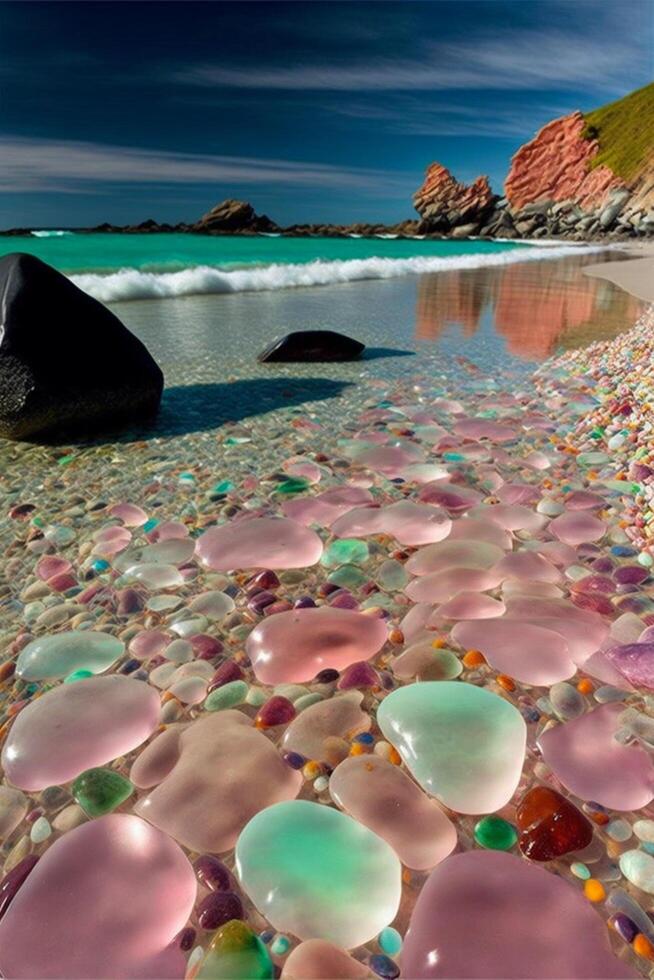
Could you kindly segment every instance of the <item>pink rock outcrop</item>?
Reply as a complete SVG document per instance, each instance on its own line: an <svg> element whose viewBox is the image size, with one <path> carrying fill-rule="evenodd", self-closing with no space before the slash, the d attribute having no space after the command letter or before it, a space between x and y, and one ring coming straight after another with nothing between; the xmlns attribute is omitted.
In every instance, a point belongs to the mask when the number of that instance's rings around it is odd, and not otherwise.
<svg viewBox="0 0 654 980"><path fill-rule="evenodd" d="M515 211L531 203L546 201L573 201L584 210L592 210L606 203L610 190L626 187L623 181L604 165L591 169L591 163L599 148L597 140L583 138L585 122L582 112L577 111L552 121L543 127L531 141L521 146L512 158L510 170L505 183L505 193Z"/></svg>
<svg viewBox="0 0 654 980"><path fill-rule="evenodd" d="M492 191L487 176L480 176L470 185L458 182L446 168L438 163L433 163L427 168L425 181L413 197L414 206L423 219L432 219L436 217L446 217L451 225L476 222L489 209L496 199Z"/></svg>

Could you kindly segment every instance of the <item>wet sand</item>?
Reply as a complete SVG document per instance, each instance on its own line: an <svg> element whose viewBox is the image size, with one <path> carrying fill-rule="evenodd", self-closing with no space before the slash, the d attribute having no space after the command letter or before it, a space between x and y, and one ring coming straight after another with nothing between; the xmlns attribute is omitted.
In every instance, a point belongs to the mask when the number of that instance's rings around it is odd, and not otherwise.
<svg viewBox="0 0 654 980"><path fill-rule="evenodd" d="M585 275L601 278L611 282L638 298L650 303L654 302L654 244L633 246L632 252L634 257L624 261L612 261L590 265L584 269Z"/></svg>

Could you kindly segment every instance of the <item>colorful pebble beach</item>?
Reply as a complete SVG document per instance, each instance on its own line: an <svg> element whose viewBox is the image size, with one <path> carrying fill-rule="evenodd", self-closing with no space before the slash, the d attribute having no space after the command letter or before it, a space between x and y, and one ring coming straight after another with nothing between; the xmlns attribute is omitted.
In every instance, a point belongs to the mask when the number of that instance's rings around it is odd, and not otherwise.
<svg viewBox="0 0 654 980"><path fill-rule="evenodd" d="M0 970L4 977L227 978L637 977L650 975L654 962L654 677L652 371L654 316L649 310L632 330L611 341L555 356L534 371L492 368L437 353L390 376L364 370L342 395L291 405L183 435L60 447L7 445L0 481L4 570L1 598Z"/></svg>

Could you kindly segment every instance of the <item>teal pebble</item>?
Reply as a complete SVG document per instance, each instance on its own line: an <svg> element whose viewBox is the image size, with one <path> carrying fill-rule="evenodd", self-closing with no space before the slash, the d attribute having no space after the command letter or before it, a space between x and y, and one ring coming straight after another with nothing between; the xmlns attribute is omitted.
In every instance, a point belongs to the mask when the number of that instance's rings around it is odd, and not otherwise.
<svg viewBox="0 0 654 980"><path fill-rule="evenodd" d="M381 931L378 938L379 945L383 952L390 956L394 956L398 954L402 948L403 943L401 935L395 928L388 926Z"/></svg>
<svg viewBox="0 0 654 980"><path fill-rule="evenodd" d="M204 706L207 711L215 711L227 709L241 704L246 700L248 693L248 684L242 680L236 680L222 686L211 692L205 700Z"/></svg>
<svg viewBox="0 0 654 980"><path fill-rule="evenodd" d="M160 521L154 518L151 518L144 524L142 530L146 533L148 533L156 528Z"/></svg>
<svg viewBox="0 0 654 980"><path fill-rule="evenodd" d="M580 862L574 862L571 866L571 872L578 878L582 880L587 880L591 877L591 873L587 866Z"/></svg>
<svg viewBox="0 0 654 980"><path fill-rule="evenodd" d="M68 675L64 678L63 683L68 684L94 676L93 672L89 670L83 669L79 669L74 671Z"/></svg>
<svg viewBox="0 0 654 980"><path fill-rule="evenodd" d="M278 935L272 942L270 947L271 951L274 955L281 956L285 954L290 947L290 940L284 935Z"/></svg>

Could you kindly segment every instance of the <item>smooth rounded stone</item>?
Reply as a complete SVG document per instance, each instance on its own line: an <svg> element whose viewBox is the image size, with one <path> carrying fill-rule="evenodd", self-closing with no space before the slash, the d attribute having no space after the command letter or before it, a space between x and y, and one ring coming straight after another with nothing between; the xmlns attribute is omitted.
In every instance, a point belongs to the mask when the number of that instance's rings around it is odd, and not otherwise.
<svg viewBox="0 0 654 980"><path fill-rule="evenodd" d="M619 673L623 677L636 688L643 688L649 691L654 691L654 641L633 643L612 647L604 651L604 656Z"/></svg>
<svg viewBox="0 0 654 980"><path fill-rule="evenodd" d="M28 809L28 800L20 790L3 784L0 788L0 840L8 838L25 817Z"/></svg>
<svg viewBox="0 0 654 980"><path fill-rule="evenodd" d="M485 518L475 518L467 515L453 523L449 538L451 542L462 540L491 544L499 548L503 551L510 550L513 542L513 537L510 532L493 522Z"/></svg>
<svg viewBox="0 0 654 980"><path fill-rule="evenodd" d="M357 360L365 348L364 344L337 331L319 329L321 330L296 330L272 341L257 357L258 362L324 362Z"/></svg>
<svg viewBox="0 0 654 980"><path fill-rule="evenodd" d="M402 446L385 445L374 448L368 448L357 454L355 458L356 463L391 479L399 477L403 468L413 463L424 461L424 456L420 448L413 444L404 442Z"/></svg>
<svg viewBox="0 0 654 980"><path fill-rule="evenodd" d="M648 843L654 843L654 820L650 819L642 819L634 822L633 827L633 831L639 840Z"/></svg>
<svg viewBox="0 0 654 980"><path fill-rule="evenodd" d="M4 976L19 978L47 977L65 980L91 978L179 978L184 975L185 957L173 939L187 922L193 906L197 888L193 869L182 850L171 839L137 817L125 814L110 814L70 830L48 847L10 904L0 923L0 970Z"/></svg>
<svg viewBox="0 0 654 980"><path fill-rule="evenodd" d="M167 689L168 685L172 682L172 678L175 676L178 666L175 662L161 664L150 671L148 678L149 683L161 690Z"/></svg>
<svg viewBox="0 0 654 980"><path fill-rule="evenodd" d="M110 558L125 550L131 542L132 538L131 532L126 528L122 526L115 525L100 531L94 536L95 542L92 553L106 558Z"/></svg>
<svg viewBox="0 0 654 980"><path fill-rule="evenodd" d="M467 978L507 980L566 980L635 978L637 973L613 954L604 922L580 891L558 876L509 853L493 850L474 850L450 856L435 868L422 889L412 913L402 952L402 975L408 978Z"/></svg>
<svg viewBox="0 0 654 980"><path fill-rule="evenodd" d="M72 630L38 638L34 640L21 650L16 663L16 674L25 681L32 681L46 679L60 679L78 669L89 670L95 674L101 673L113 664L122 656L125 648L122 641L106 633L88 630Z"/></svg>
<svg viewBox="0 0 654 980"><path fill-rule="evenodd" d="M561 574L555 566L536 551L524 550L507 554L493 567L494 571L501 575L502 582L508 578L516 578L531 581L540 581L555 584L559 584L562 580Z"/></svg>
<svg viewBox="0 0 654 980"><path fill-rule="evenodd" d="M69 560L55 555L46 555L39 560L36 567L36 573L38 578L45 582L56 576L65 574L71 571L72 565Z"/></svg>
<svg viewBox="0 0 654 980"><path fill-rule="evenodd" d="M646 806L654 797L654 764L649 753L637 745L623 745L615 737L622 726L621 719L624 709L621 704L609 703L596 708L582 716L545 731L538 740L543 759L563 785L582 800L593 801L619 811L636 810Z"/></svg>
<svg viewBox="0 0 654 980"><path fill-rule="evenodd" d="M171 564L145 563L130 566L124 573L127 579L138 581L148 589L156 590L170 588L177 588L184 584L184 579L177 567Z"/></svg>
<svg viewBox="0 0 654 980"><path fill-rule="evenodd" d="M468 418L457 421L453 427L453 432L466 438L477 440L484 438L492 442L500 442L515 441L519 435L519 430L502 423L493 420L479 417L481 418Z"/></svg>
<svg viewBox="0 0 654 980"><path fill-rule="evenodd" d="M396 852L403 865L415 870L429 870L454 850L457 843L456 828L436 803L423 794L416 784L397 766L377 756L354 756L343 761L336 767L329 780L329 793L340 808L386 841Z"/></svg>
<svg viewBox="0 0 654 980"><path fill-rule="evenodd" d="M515 595L506 598L506 619L521 621L559 633L567 642L571 659L580 667L584 665L590 656L598 650L608 635L609 629L608 623L596 612L579 608L565 599L547 596L529 595Z"/></svg>
<svg viewBox="0 0 654 980"><path fill-rule="evenodd" d="M447 479L450 475L448 469L444 466L432 463L414 463L400 469L399 476L408 483L414 483L422 485L439 480Z"/></svg>
<svg viewBox="0 0 654 980"><path fill-rule="evenodd" d="M576 490L568 494L565 499L565 506L567 510L572 511L603 508L606 504L605 498L591 491L581 490Z"/></svg>
<svg viewBox="0 0 654 980"><path fill-rule="evenodd" d="M649 894L654 894L654 857L641 849L633 849L625 852L619 858L620 869L629 882L636 887Z"/></svg>
<svg viewBox="0 0 654 980"><path fill-rule="evenodd" d="M289 932L303 940L321 938L350 950L368 942L396 917L401 897L401 865L395 853L386 842L356 821L335 809L311 802L295 800L274 805L256 815L243 830L236 844L235 867L241 886L257 908L278 931Z"/></svg>
<svg viewBox="0 0 654 980"><path fill-rule="evenodd" d="M3 747L1 760L6 776L14 785L26 790L41 790L49 786L66 783L87 769L103 765L131 751L148 738L158 725L160 705L158 693L147 684L121 675L88 678L50 690L22 710L15 719Z"/></svg>
<svg viewBox="0 0 654 980"><path fill-rule="evenodd" d="M129 650L130 656L140 660L146 660L161 655L170 642L170 637L162 631L158 630L143 630L135 635L129 644Z"/></svg>
<svg viewBox="0 0 654 980"><path fill-rule="evenodd" d="M341 738L350 737L369 730L371 726L370 715L361 708L363 697L362 692L350 691L344 694L311 705L303 710L291 723L284 733L282 745L285 751L294 752L308 759L324 762L328 761L326 741L331 738Z"/></svg>
<svg viewBox="0 0 654 980"><path fill-rule="evenodd" d="M505 612L506 608L503 601L499 600L478 592L463 591L458 593L437 608L430 620L431 625L441 619L462 620L486 620L501 617Z"/></svg>
<svg viewBox="0 0 654 980"><path fill-rule="evenodd" d="M168 691L183 704L199 704L206 696L208 680L204 678L195 676L191 676L175 680L170 683L168 687Z"/></svg>
<svg viewBox="0 0 654 980"><path fill-rule="evenodd" d="M248 717L237 711L227 710L201 717L190 724L171 726L150 743L138 757L131 768L130 779L138 788L152 790L137 801L133 811L192 850L221 853L233 847L241 830L254 814L279 801L294 798L300 790L302 776L285 764L272 742L254 727Z"/></svg>
<svg viewBox="0 0 654 980"><path fill-rule="evenodd" d="M284 962L281 974L282 980L361 980L370 976L370 972L364 964L355 959L340 947L321 939L311 939L301 943L293 949Z"/></svg>
<svg viewBox="0 0 654 980"><path fill-rule="evenodd" d="M566 680L576 673L576 666L571 658L567 642L559 633L524 622L503 618L491 620L457 623L451 633L452 638L465 649L478 649L493 668L526 684L542 686Z"/></svg>
<svg viewBox="0 0 654 980"><path fill-rule="evenodd" d="M507 701L484 689L459 681L439 681L418 683L395 690L382 701L377 712L377 722L385 738L394 746L417 781L426 791L456 812L473 814L493 812L502 808L511 798L519 782L525 755L526 725L519 711Z"/></svg>
<svg viewBox="0 0 654 980"><path fill-rule="evenodd" d="M551 521L549 531L561 541L573 547L583 544L600 540L607 531L607 524L583 510L567 512Z"/></svg>
<svg viewBox="0 0 654 980"><path fill-rule="evenodd" d="M143 547L140 551L137 563L145 563L179 565L189 561L195 553L195 542L189 538L173 538Z"/></svg>
<svg viewBox="0 0 654 980"><path fill-rule="evenodd" d="M140 506L124 502L112 506L109 510L110 516L122 521L128 527L140 527L146 523L148 519L147 513Z"/></svg>
<svg viewBox="0 0 654 980"><path fill-rule="evenodd" d="M40 844L49 838L52 833L52 828L49 822L45 816L41 816L35 820L31 827L30 836L31 841L36 844Z"/></svg>
<svg viewBox="0 0 654 980"><path fill-rule="evenodd" d="M497 524L506 531L527 531L533 533L540 532L548 520L542 515L529 508L519 504L499 504L477 506L469 512L471 518L482 521L487 520Z"/></svg>
<svg viewBox="0 0 654 980"><path fill-rule="evenodd" d="M417 546L440 541L447 537L451 529L451 521L446 512L440 508L414 502L410 500L403 500L385 506L376 508L366 507L355 508L336 520L331 527L332 533L339 538L358 537L382 533L392 535L400 543L407 546Z"/></svg>
<svg viewBox="0 0 654 980"><path fill-rule="evenodd" d="M72 788L73 797L89 817L96 818L112 811L122 804L132 793L134 788L130 781L119 773L106 768L94 768L86 771L79 775L73 783Z"/></svg>
<svg viewBox="0 0 654 980"><path fill-rule="evenodd" d="M418 498L421 502L437 505L444 508L453 516L459 516L472 508L482 500L482 494L466 485L439 480L425 485L419 491Z"/></svg>
<svg viewBox="0 0 654 980"><path fill-rule="evenodd" d="M257 678L260 682L272 685L285 682L307 682L325 668L334 668L340 671L353 663L371 658L382 648L387 638L387 628L383 620L351 610L324 606L312 608L295 609L279 613L263 621L248 636L246 650Z"/></svg>
<svg viewBox="0 0 654 980"><path fill-rule="evenodd" d="M495 587L499 584L499 577L492 569L459 567L431 573L415 579L406 587L405 594L414 602L444 603L460 592L482 592Z"/></svg>
<svg viewBox="0 0 654 980"><path fill-rule="evenodd" d="M431 639L424 639L412 644L402 651L390 664L390 668L395 677L405 680L410 680L427 670L434 661L436 650Z"/></svg>
<svg viewBox="0 0 654 980"><path fill-rule="evenodd" d="M182 639L176 639L169 643L163 652L163 655L166 660L176 664L183 664L188 662L193 659L194 653L192 645L188 640Z"/></svg>
<svg viewBox="0 0 654 980"><path fill-rule="evenodd" d="M319 561L323 550L322 541L315 532L296 521L285 518L256 517L236 521L213 528L203 533L196 542L196 553L203 565L218 571L255 568L282 569L303 568L314 565Z"/></svg>
<svg viewBox="0 0 654 980"><path fill-rule="evenodd" d="M495 816L486 816L476 823L474 830L474 840L481 847L488 849L504 851L510 850L516 844L518 835L514 826L503 818Z"/></svg>
<svg viewBox="0 0 654 980"><path fill-rule="evenodd" d="M569 853L582 850L589 846L593 837L593 825L584 814L560 793L548 786L538 785L530 789L522 798L516 810L516 822L520 832L518 841L520 849L525 856L534 861L550 861Z"/></svg>
<svg viewBox="0 0 654 980"><path fill-rule="evenodd" d="M193 966L186 975L191 980L272 980L275 975L274 965L266 946L259 936L244 922L235 919L221 926L216 932L199 962L196 970Z"/></svg>
<svg viewBox="0 0 654 980"><path fill-rule="evenodd" d="M372 503L374 499L370 491L365 488L347 485L331 488L315 496L308 496L285 501L282 506L283 511L286 516L304 525L315 524L322 526L329 527L335 520L356 507Z"/></svg>
<svg viewBox="0 0 654 980"><path fill-rule="evenodd" d="M433 639L432 634L428 631L427 626L434 612L434 607L428 603L418 603L411 606L408 613L403 618L400 623L400 629L403 634L406 643L411 644L426 639Z"/></svg>
<svg viewBox="0 0 654 980"><path fill-rule="evenodd" d="M582 715L586 707L586 703L583 697L574 685L563 682L553 684L550 689L549 698L556 715L563 721L571 720Z"/></svg>
<svg viewBox="0 0 654 980"><path fill-rule="evenodd" d="M401 591L407 584L409 576L403 564L399 561L395 559L388 559L382 563L376 574L375 580L379 584L381 588L391 592Z"/></svg>
<svg viewBox="0 0 654 980"><path fill-rule="evenodd" d="M505 556L501 547L481 540L477 541L467 539L451 540L451 536L445 541L420 548L406 563L406 569L411 575L422 576L461 567L485 569L493 566ZM455 522L454 527L462 522Z"/></svg>
<svg viewBox="0 0 654 980"><path fill-rule="evenodd" d="M189 611L203 615L211 622L217 622L223 619L234 610L235 606L233 598L222 591L210 591L202 593L194 598L189 605Z"/></svg>
<svg viewBox="0 0 654 980"><path fill-rule="evenodd" d="M311 484L319 483L325 472L316 464L310 460L302 456L297 456L284 461L282 465L282 469L291 476L304 478Z"/></svg>

